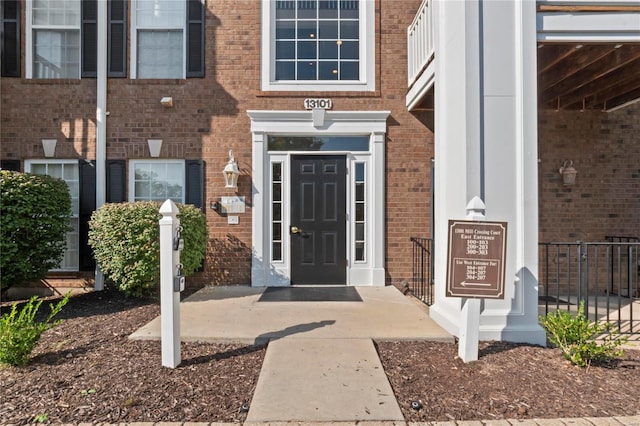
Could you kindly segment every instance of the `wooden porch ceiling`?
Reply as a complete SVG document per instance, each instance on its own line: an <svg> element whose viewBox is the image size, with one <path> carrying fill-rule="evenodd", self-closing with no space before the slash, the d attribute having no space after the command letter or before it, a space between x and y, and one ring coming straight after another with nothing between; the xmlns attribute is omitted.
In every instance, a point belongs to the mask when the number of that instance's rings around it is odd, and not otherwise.
<svg viewBox="0 0 640 426"><path fill-rule="evenodd" d="M539 107L543 109L566 110L614 110L634 102L640 102L640 43L624 44L625 43L609 44L539 43L537 52L538 96ZM420 104L416 106L415 110L434 110L434 87L426 93Z"/></svg>
<svg viewBox="0 0 640 426"><path fill-rule="evenodd" d="M636 101L640 101L640 44L598 44L538 43L538 99L540 108L562 110L580 110L584 109L603 110L612 110Z"/></svg>

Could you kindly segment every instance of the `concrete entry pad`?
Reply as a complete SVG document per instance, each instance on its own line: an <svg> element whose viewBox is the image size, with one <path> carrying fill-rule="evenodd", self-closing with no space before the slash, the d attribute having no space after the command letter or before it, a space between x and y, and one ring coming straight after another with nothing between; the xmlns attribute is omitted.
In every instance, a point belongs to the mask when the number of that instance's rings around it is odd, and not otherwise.
<svg viewBox="0 0 640 426"><path fill-rule="evenodd" d="M378 340L438 340L453 341L453 337L434 322L429 316L427 307L419 301L404 295L395 287L357 287L357 291L363 302L257 302L266 288L254 288L247 286L230 286L226 287L207 287L180 302L181 340L226 343L263 344L275 338L364 338ZM160 316L133 333L129 338L143 340L160 340Z"/></svg>
<svg viewBox="0 0 640 426"><path fill-rule="evenodd" d="M359 421L405 421L382 366L373 343L370 339L285 339L270 341L262 369L248 414L246 422L302 421L307 422Z"/></svg>

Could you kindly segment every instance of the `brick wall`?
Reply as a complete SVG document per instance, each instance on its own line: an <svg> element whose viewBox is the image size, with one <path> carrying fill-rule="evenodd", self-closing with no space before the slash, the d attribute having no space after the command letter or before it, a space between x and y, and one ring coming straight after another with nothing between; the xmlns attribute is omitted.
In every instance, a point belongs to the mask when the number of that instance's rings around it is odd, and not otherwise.
<svg viewBox="0 0 640 426"><path fill-rule="evenodd" d="M640 237L640 103L611 113L596 111L556 111L543 110L539 112L539 198L540 242L560 241L604 241L605 236L611 235ZM571 161L578 172L574 186L564 186L558 170L566 159Z"/></svg>
<svg viewBox="0 0 640 426"><path fill-rule="evenodd" d="M242 195L251 200L251 142L250 123L246 113L247 109L301 110L303 99L309 97L332 97L335 110L390 110L386 148L386 263L388 283L398 284L411 276L411 236L427 236L429 227L430 207L430 159L433 155L433 133L424 125L425 113L409 114L405 105L407 61L406 54L406 31L420 4L421 0L377 0L376 5L376 91L371 93L273 93L260 91L260 9L257 1L218 0L207 2L206 31L206 77L201 79L173 80L154 80L108 79L107 159L126 159L149 158L147 138L164 139L160 158L203 159L206 163L205 204L226 195ZM0 82L1 102L0 127L0 154L3 159L43 158L41 138L58 138L56 158L95 158L95 120L96 80L32 80L4 78ZM245 284L249 282L251 261L251 209L249 201L246 213L241 215L239 225L228 226L226 218L207 208L206 214L210 236L205 270L189 279L190 285L219 284ZM225 190L221 171L227 161L228 150L232 148L242 173L237 191ZM165 95L173 98L174 108L164 108L159 101Z"/></svg>

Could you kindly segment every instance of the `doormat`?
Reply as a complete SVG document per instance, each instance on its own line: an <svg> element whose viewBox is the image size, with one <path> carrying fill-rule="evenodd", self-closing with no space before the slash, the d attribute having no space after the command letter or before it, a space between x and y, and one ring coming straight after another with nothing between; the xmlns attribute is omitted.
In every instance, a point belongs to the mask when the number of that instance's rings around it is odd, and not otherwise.
<svg viewBox="0 0 640 426"><path fill-rule="evenodd" d="M259 298L258 302L363 302L355 287L314 287L268 287Z"/></svg>

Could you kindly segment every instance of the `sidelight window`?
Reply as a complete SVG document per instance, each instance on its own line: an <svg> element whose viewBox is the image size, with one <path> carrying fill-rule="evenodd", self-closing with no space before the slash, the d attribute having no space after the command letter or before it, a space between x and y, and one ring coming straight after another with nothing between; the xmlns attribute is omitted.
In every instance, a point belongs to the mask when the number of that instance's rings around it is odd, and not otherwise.
<svg viewBox="0 0 640 426"><path fill-rule="evenodd" d="M365 238L366 220L366 205L365 170L365 163L355 163L355 219L354 223L355 227L355 261L365 261L366 237Z"/></svg>
<svg viewBox="0 0 640 426"><path fill-rule="evenodd" d="M272 261L282 261L283 257L282 253L283 241L283 204L282 185L283 183L282 162L272 163L271 171L272 193L272 248Z"/></svg>

